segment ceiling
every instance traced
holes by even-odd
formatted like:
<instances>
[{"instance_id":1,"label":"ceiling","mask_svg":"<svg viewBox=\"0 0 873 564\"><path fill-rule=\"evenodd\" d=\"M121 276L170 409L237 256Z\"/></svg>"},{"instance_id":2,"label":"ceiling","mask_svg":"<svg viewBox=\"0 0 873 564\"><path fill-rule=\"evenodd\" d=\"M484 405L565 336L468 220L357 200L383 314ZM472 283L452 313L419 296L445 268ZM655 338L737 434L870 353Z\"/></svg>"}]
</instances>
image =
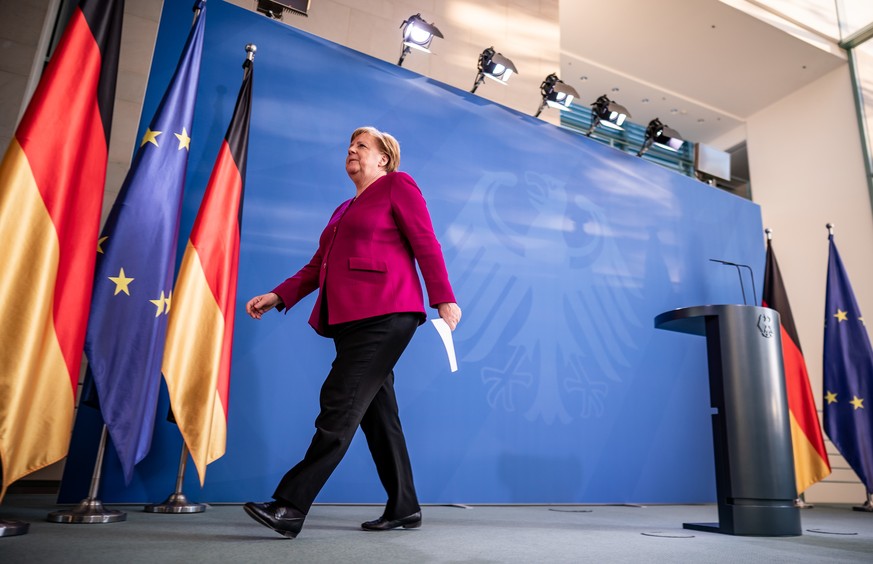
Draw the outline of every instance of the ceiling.
<instances>
[{"instance_id":1,"label":"ceiling","mask_svg":"<svg viewBox=\"0 0 873 564\"><path fill-rule=\"evenodd\" d=\"M579 103L589 105L602 93L628 108L633 122L644 125L656 117L691 141L709 143L743 125L748 118L784 97L846 63L845 55L831 43L813 35L807 30L783 22L780 29L718 0L612 0L608 2L565 0L560 2L561 79L580 93ZM753 3L732 1L736 5Z\"/></svg>"}]
</instances>

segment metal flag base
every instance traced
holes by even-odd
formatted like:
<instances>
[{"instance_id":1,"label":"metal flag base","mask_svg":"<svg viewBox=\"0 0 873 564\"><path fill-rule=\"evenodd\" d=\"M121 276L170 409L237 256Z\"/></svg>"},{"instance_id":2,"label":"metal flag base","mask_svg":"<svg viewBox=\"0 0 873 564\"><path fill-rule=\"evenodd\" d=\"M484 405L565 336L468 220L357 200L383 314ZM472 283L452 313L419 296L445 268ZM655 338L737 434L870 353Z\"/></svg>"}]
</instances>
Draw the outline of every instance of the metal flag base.
<instances>
[{"instance_id":1,"label":"metal flag base","mask_svg":"<svg viewBox=\"0 0 873 564\"><path fill-rule=\"evenodd\" d=\"M190 502L183 493L172 493L162 504L151 504L144 507L144 512L159 513L195 513L204 512L206 508L206 504Z\"/></svg>"},{"instance_id":2,"label":"metal flag base","mask_svg":"<svg viewBox=\"0 0 873 564\"><path fill-rule=\"evenodd\" d=\"M853 506L853 511L857 511L864 512L873 513L873 495L869 491L867 494L867 499L865 503L861 506Z\"/></svg>"},{"instance_id":3,"label":"metal flag base","mask_svg":"<svg viewBox=\"0 0 873 564\"><path fill-rule=\"evenodd\" d=\"M117 522L126 520L126 512L106 509L97 497L102 471L102 466L108 434L108 427L104 424L102 432L88 497L80 502L75 508L68 510L62 510L49 513L47 517L48 522L63 523L90 524L97 524Z\"/></svg>"},{"instance_id":4,"label":"metal flag base","mask_svg":"<svg viewBox=\"0 0 873 564\"><path fill-rule=\"evenodd\" d=\"M168 497L162 504L151 504L144 507L144 512L159 513L197 513L205 511L207 505L199 503L189 502L182 490L182 486L189 452L187 446L183 440L181 456L177 473L176 487L175 492Z\"/></svg>"},{"instance_id":5,"label":"metal flag base","mask_svg":"<svg viewBox=\"0 0 873 564\"><path fill-rule=\"evenodd\" d=\"M47 518L48 522L63 523L90 524L98 524L125 521L127 514L122 511L105 509L101 501L91 498L87 498L79 503L75 508L68 510L55 511L48 514Z\"/></svg>"},{"instance_id":6,"label":"metal flag base","mask_svg":"<svg viewBox=\"0 0 873 564\"><path fill-rule=\"evenodd\" d=\"M814 508L814 504L809 503L805 502L805 497L801 494L798 498L795 499L794 503L794 507L801 509L809 509Z\"/></svg>"},{"instance_id":7,"label":"metal flag base","mask_svg":"<svg viewBox=\"0 0 873 564\"><path fill-rule=\"evenodd\" d=\"M22 535L27 533L29 528L29 523L20 521L8 521L0 519L0 537L4 537Z\"/></svg>"}]
</instances>

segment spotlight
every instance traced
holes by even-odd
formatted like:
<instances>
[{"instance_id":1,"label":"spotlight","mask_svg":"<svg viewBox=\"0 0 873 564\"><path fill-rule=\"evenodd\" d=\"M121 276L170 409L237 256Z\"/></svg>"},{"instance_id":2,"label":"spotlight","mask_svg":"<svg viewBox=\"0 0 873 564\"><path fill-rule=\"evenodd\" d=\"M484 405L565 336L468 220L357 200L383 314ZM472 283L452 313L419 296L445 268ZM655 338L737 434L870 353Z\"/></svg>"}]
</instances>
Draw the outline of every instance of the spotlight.
<instances>
[{"instance_id":1,"label":"spotlight","mask_svg":"<svg viewBox=\"0 0 873 564\"><path fill-rule=\"evenodd\" d=\"M478 61L478 73L474 84L471 93L475 92L479 85L483 83L486 77L496 81L501 84L505 85L508 81L512 74L518 72L511 60L494 51L494 47L489 47L480 54Z\"/></svg>"},{"instance_id":2,"label":"spotlight","mask_svg":"<svg viewBox=\"0 0 873 564\"><path fill-rule=\"evenodd\" d=\"M553 73L546 77L540 87L543 101L534 117L538 117L544 108L547 106L562 110L568 110L574 97L580 96L576 90L559 79L555 73Z\"/></svg>"},{"instance_id":3,"label":"spotlight","mask_svg":"<svg viewBox=\"0 0 873 564\"><path fill-rule=\"evenodd\" d=\"M642 156L653 144L665 149L673 151L678 151L682 146L684 141L679 133L675 130L661 123L660 119L656 118L650 121L646 129L644 142L637 156Z\"/></svg>"},{"instance_id":4,"label":"spotlight","mask_svg":"<svg viewBox=\"0 0 873 564\"><path fill-rule=\"evenodd\" d=\"M285 12L289 12L298 15L307 16L310 4L310 0L257 0L257 4L256 8L257 12L261 13L273 19L282 20Z\"/></svg>"},{"instance_id":5,"label":"spotlight","mask_svg":"<svg viewBox=\"0 0 873 564\"><path fill-rule=\"evenodd\" d=\"M592 105L592 123L587 133L588 137L599 124L616 130L623 130L622 125L627 117L631 117L627 109L623 106L609 99L606 95L601 95Z\"/></svg>"},{"instance_id":6,"label":"spotlight","mask_svg":"<svg viewBox=\"0 0 873 564\"><path fill-rule=\"evenodd\" d=\"M410 17L401 24L403 31L403 49L400 58L398 62L398 66L402 66L403 61L407 54L414 48L429 53L429 47L434 37L444 38L442 34L436 26L425 21L419 13Z\"/></svg>"}]
</instances>

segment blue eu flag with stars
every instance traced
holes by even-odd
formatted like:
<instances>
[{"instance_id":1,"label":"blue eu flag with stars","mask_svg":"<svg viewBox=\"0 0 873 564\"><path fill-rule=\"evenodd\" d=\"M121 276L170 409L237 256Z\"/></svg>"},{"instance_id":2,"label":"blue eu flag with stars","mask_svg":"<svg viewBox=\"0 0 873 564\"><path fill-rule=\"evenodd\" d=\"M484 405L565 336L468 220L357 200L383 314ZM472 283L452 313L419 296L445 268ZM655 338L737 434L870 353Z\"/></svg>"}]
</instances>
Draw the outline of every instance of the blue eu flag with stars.
<instances>
[{"instance_id":1,"label":"blue eu flag with stars","mask_svg":"<svg viewBox=\"0 0 873 564\"><path fill-rule=\"evenodd\" d=\"M873 349L849 280L831 234L829 238L829 252L826 300L826 318L823 355L824 359L823 384L824 390L824 427L828 436L866 487L867 492L873 492L873 409L871 393L873 389Z\"/></svg>"},{"instance_id":2,"label":"blue eu flag with stars","mask_svg":"<svg viewBox=\"0 0 873 564\"><path fill-rule=\"evenodd\" d=\"M180 217L203 42L206 10L204 2L198 2L199 13L191 29L174 75L154 116L140 142L132 164L98 241L98 253L85 349L102 416L120 461L126 481L130 483L134 466L147 455L151 444L161 378L161 369L168 313L172 305L172 293Z\"/></svg>"}]
</instances>

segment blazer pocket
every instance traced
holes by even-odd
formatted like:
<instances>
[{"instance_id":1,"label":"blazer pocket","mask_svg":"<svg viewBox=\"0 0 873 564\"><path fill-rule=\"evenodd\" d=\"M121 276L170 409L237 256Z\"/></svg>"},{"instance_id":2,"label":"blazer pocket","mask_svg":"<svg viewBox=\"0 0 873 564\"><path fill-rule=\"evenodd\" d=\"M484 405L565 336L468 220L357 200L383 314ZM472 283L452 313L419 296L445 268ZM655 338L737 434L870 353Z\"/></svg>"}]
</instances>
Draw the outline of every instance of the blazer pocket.
<instances>
[{"instance_id":1,"label":"blazer pocket","mask_svg":"<svg viewBox=\"0 0 873 564\"><path fill-rule=\"evenodd\" d=\"M359 257L349 257L349 269L352 270L370 271L377 272L387 272L387 264L385 261L371 258Z\"/></svg>"}]
</instances>

